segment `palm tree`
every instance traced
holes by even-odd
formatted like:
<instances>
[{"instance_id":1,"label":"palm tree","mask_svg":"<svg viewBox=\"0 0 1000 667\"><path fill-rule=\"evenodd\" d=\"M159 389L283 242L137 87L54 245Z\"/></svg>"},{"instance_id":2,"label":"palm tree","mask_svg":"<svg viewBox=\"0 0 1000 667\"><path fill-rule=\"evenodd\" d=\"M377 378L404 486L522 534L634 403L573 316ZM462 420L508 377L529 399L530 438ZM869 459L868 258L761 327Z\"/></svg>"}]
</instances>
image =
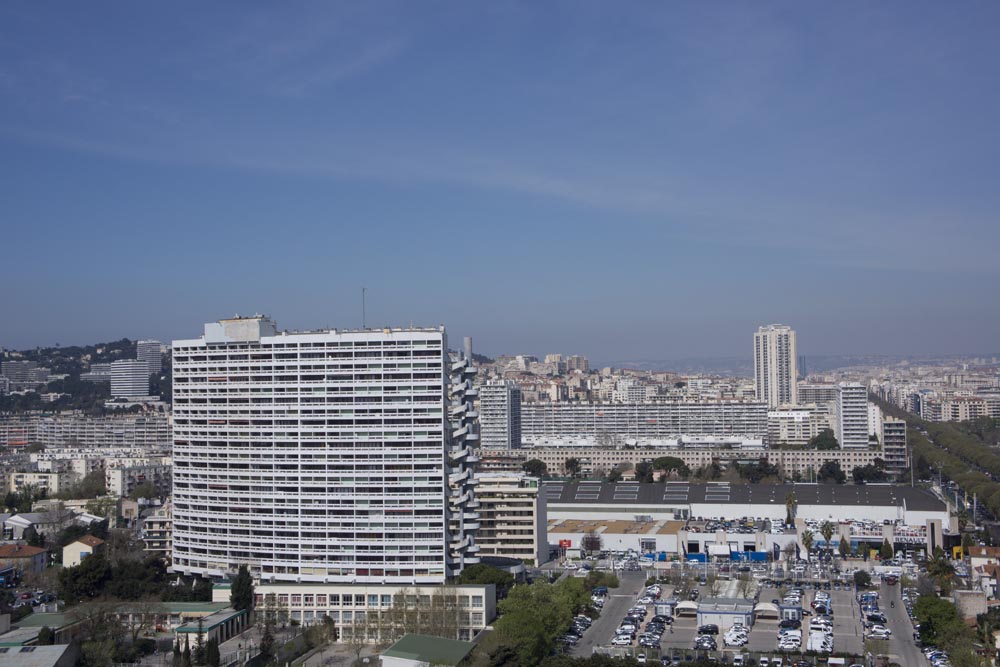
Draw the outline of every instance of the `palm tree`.
<instances>
[{"instance_id":1,"label":"palm tree","mask_svg":"<svg viewBox=\"0 0 1000 667\"><path fill-rule=\"evenodd\" d=\"M824 539L826 550L831 551L831 540L835 530L834 525L829 521L824 521L820 528L820 532Z\"/></svg>"},{"instance_id":2,"label":"palm tree","mask_svg":"<svg viewBox=\"0 0 1000 667\"><path fill-rule=\"evenodd\" d=\"M794 491L790 491L785 495L786 517L786 523L790 525L794 523L794 519L797 507L797 499Z\"/></svg>"},{"instance_id":3,"label":"palm tree","mask_svg":"<svg viewBox=\"0 0 1000 667\"><path fill-rule=\"evenodd\" d=\"M813 532L811 528L807 527L805 531L802 535L800 540L804 548L807 553L810 552L814 542Z\"/></svg>"}]
</instances>

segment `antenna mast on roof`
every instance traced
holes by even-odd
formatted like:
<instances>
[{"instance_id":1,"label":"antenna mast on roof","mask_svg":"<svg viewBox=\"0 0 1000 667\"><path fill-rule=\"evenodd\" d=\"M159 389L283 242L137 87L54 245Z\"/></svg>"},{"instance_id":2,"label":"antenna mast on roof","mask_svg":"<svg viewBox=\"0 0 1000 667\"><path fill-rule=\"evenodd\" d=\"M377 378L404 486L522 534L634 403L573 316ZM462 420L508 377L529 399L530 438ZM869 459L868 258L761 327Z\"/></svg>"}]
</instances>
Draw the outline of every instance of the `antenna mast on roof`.
<instances>
[{"instance_id":1,"label":"antenna mast on roof","mask_svg":"<svg viewBox=\"0 0 1000 667\"><path fill-rule=\"evenodd\" d=\"M362 314L363 318L362 329L366 329L366 296L367 288L363 286L362 291Z\"/></svg>"}]
</instances>

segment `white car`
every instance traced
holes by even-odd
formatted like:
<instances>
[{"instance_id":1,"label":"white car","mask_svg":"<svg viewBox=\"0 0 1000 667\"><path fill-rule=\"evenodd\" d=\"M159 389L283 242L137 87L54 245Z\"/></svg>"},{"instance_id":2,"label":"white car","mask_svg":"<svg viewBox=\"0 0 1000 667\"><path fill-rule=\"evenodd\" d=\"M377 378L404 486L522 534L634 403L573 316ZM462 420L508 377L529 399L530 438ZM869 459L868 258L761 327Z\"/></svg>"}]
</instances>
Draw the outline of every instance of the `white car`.
<instances>
[{"instance_id":1,"label":"white car","mask_svg":"<svg viewBox=\"0 0 1000 667\"><path fill-rule=\"evenodd\" d=\"M613 638L611 643L615 646L631 646L632 642L630 636L626 635L618 635Z\"/></svg>"}]
</instances>

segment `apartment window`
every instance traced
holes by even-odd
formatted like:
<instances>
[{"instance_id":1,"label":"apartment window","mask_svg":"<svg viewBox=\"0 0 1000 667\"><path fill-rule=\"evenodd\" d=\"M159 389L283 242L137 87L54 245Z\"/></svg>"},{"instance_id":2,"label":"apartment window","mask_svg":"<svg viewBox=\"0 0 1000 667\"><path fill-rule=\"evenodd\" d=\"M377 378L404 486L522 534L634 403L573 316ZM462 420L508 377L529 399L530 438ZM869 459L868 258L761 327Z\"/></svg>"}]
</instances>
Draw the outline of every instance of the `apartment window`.
<instances>
[{"instance_id":1,"label":"apartment window","mask_svg":"<svg viewBox=\"0 0 1000 667\"><path fill-rule=\"evenodd\" d=\"M302 594L292 594L291 597L291 606L298 607L302 606Z\"/></svg>"},{"instance_id":2,"label":"apartment window","mask_svg":"<svg viewBox=\"0 0 1000 667\"><path fill-rule=\"evenodd\" d=\"M483 596L479 595L473 595L472 598L472 607L482 607L484 603Z\"/></svg>"},{"instance_id":3,"label":"apartment window","mask_svg":"<svg viewBox=\"0 0 1000 667\"><path fill-rule=\"evenodd\" d=\"M377 607L379 604L379 595L368 595L367 604L368 607Z\"/></svg>"}]
</instances>

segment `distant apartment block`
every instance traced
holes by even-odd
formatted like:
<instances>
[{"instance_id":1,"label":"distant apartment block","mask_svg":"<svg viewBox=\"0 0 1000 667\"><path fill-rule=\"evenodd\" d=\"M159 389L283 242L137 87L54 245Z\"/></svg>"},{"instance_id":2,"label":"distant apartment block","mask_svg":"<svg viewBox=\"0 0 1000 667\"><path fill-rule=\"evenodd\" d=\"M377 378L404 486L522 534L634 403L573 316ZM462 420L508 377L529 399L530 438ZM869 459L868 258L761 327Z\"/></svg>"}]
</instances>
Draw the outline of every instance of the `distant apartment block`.
<instances>
[{"instance_id":1,"label":"distant apartment block","mask_svg":"<svg viewBox=\"0 0 1000 667\"><path fill-rule=\"evenodd\" d=\"M858 383L846 383L840 383L836 414L836 423L835 434L841 448L845 449L858 448L865 448L869 446L868 394L866 385Z\"/></svg>"},{"instance_id":2,"label":"distant apartment block","mask_svg":"<svg viewBox=\"0 0 1000 667\"><path fill-rule=\"evenodd\" d=\"M18 360L0 362L0 375L7 378L8 391L17 391L34 389L48 382L50 374L50 369L41 367L34 361Z\"/></svg>"},{"instance_id":3,"label":"distant apartment block","mask_svg":"<svg viewBox=\"0 0 1000 667\"><path fill-rule=\"evenodd\" d=\"M479 512L481 524L477 538L481 556L497 556L516 559L537 566L548 560L547 521L544 497L539 494L539 479L521 474L483 473L478 475L477 499L480 504Z\"/></svg>"},{"instance_id":4,"label":"distant apartment block","mask_svg":"<svg viewBox=\"0 0 1000 667\"><path fill-rule=\"evenodd\" d=\"M798 381L796 332L786 325L775 324L760 327L754 335L754 366L757 401L766 402L769 408L776 408L783 405L794 405L798 403L797 385Z\"/></svg>"},{"instance_id":5,"label":"distant apartment block","mask_svg":"<svg viewBox=\"0 0 1000 667\"><path fill-rule=\"evenodd\" d=\"M149 395L149 382L150 376L147 362L139 360L121 360L111 363L111 393L113 398L141 398Z\"/></svg>"},{"instance_id":6,"label":"distant apartment block","mask_svg":"<svg viewBox=\"0 0 1000 667\"><path fill-rule=\"evenodd\" d=\"M110 382L112 378L112 374L111 363L91 363L89 371L80 375L81 381L96 382Z\"/></svg>"},{"instance_id":7,"label":"distant apartment block","mask_svg":"<svg viewBox=\"0 0 1000 667\"><path fill-rule=\"evenodd\" d=\"M822 431L830 426L825 412L813 407L787 407L768 412L768 444L772 446L777 445L805 446Z\"/></svg>"},{"instance_id":8,"label":"distant apartment block","mask_svg":"<svg viewBox=\"0 0 1000 667\"><path fill-rule=\"evenodd\" d=\"M622 403L604 402L582 403L559 402L523 404L521 411L523 444L534 443L553 438L583 438L610 445L630 440L669 439L682 435L729 436L733 435L766 438L768 433L768 407L762 402L721 401L717 402L656 402Z\"/></svg>"},{"instance_id":9,"label":"distant apartment block","mask_svg":"<svg viewBox=\"0 0 1000 667\"><path fill-rule=\"evenodd\" d=\"M837 402L840 392L838 384L798 383L798 403L802 405L814 404L820 405Z\"/></svg>"},{"instance_id":10,"label":"distant apartment block","mask_svg":"<svg viewBox=\"0 0 1000 667\"><path fill-rule=\"evenodd\" d=\"M515 449L520 447L522 438L521 423L522 396L520 388L512 381L498 380L489 382L479 387L479 400L480 440L482 448L491 449Z\"/></svg>"},{"instance_id":11,"label":"distant apartment block","mask_svg":"<svg viewBox=\"0 0 1000 667\"><path fill-rule=\"evenodd\" d=\"M136 415L93 417L76 414L65 414L46 416L32 416L34 439L47 448L57 448L69 445L79 448L106 447L169 448L172 443L169 415L153 413L145 415Z\"/></svg>"},{"instance_id":12,"label":"distant apartment block","mask_svg":"<svg viewBox=\"0 0 1000 667\"><path fill-rule=\"evenodd\" d=\"M881 436L883 456L887 469L898 471L905 470L909 467L909 452L907 444L907 425L905 421L886 417L882 422L882 431Z\"/></svg>"},{"instance_id":13,"label":"distant apartment block","mask_svg":"<svg viewBox=\"0 0 1000 667\"><path fill-rule=\"evenodd\" d=\"M137 360L144 362L148 371L146 375L158 375L162 370L163 343L157 340L139 340L136 345L137 350L136 354Z\"/></svg>"},{"instance_id":14,"label":"distant apartment block","mask_svg":"<svg viewBox=\"0 0 1000 667\"><path fill-rule=\"evenodd\" d=\"M64 472L12 472L7 472L7 490L16 493L26 488L33 488L40 491L44 491L49 495L55 494L69 487L75 481L75 474Z\"/></svg>"},{"instance_id":15,"label":"distant apartment block","mask_svg":"<svg viewBox=\"0 0 1000 667\"><path fill-rule=\"evenodd\" d=\"M121 497L127 497L139 486L147 483L153 485L157 492L158 497L169 495L171 490L171 479L172 467L168 461L163 463L154 461L142 462L128 462L120 463L110 460L105 469L105 478L107 493Z\"/></svg>"},{"instance_id":16,"label":"distant apartment block","mask_svg":"<svg viewBox=\"0 0 1000 667\"><path fill-rule=\"evenodd\" d=\"M522 461L537 459L544 462L550 474L559 475L564 474L566 461L571 458L579 461L582 475L587 476L606 473L618 466L632 466L641 462L651 462L657 458L665 456L677 457L693 470L714 464L726 467L736 464L754 463L763 460L780 468L785 475L798 475L805 481L812 480L824 462L835 460L849 473L856 466L872 465L884 456L883 450L872 448L849 450L768 449L738 449L698 448L668 449L647 447L631 449L617 448L574 447L567 445L523 448L517 452ZM514 463L506 456L500 459L508 470L514 470ZM484 459L494 461L493 452L483 452Z\"/></svg>"}]
</instances>

